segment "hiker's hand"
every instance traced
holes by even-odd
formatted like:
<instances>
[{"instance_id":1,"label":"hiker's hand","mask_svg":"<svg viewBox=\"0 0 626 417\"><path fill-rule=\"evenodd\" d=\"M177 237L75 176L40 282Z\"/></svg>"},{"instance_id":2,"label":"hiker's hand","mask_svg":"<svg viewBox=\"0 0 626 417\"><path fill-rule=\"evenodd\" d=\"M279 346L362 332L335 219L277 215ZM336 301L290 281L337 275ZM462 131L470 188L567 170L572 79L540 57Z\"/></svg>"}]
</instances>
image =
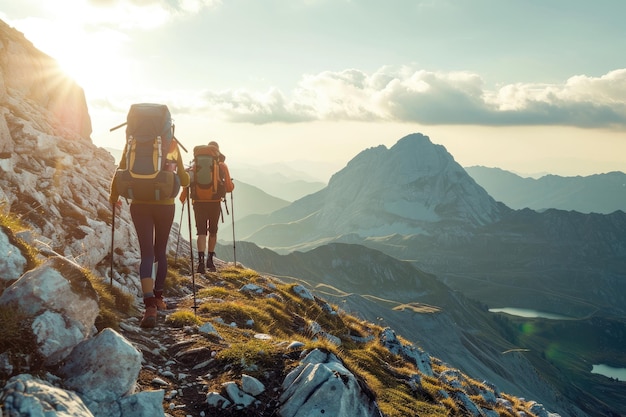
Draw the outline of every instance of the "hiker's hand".
<instances>
[{"instance_id":1,"label":"hiker's hand","mask_svg":"<svg viewBox=\"0 0 626 417\"><path fill-rule=\"evenodd\" d=\"M116 209L118 211L118 213L122 206L122 202L119 198L116 202L111 202L112 208L112 209Z\"/></svg>"}]
</instances>

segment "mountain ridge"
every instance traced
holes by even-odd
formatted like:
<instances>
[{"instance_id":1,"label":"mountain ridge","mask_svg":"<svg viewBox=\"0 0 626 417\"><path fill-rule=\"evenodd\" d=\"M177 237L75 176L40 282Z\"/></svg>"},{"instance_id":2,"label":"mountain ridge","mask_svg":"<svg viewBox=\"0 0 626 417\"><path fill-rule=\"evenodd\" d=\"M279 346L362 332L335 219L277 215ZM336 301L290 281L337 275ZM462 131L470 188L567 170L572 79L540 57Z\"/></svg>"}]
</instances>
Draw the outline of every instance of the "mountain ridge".
<instances>
[{"instance_id":1,"label":"mountain ridge","mask_svg":"<svg viewBox=\"0 0 626 417\"><path fill-rule=\"evenodd\" d=\"M556 175L545 175L539 178L524 178L514 173L497 168L475 166L464 169L497 200L514 209L530 208L534 210L541 211L551 208L566 210L573 210L585 213L594 213L609 214L618 210L626 211L626 173L617 171L586 176L565 177Z\"/></svg>"}]
</instances>

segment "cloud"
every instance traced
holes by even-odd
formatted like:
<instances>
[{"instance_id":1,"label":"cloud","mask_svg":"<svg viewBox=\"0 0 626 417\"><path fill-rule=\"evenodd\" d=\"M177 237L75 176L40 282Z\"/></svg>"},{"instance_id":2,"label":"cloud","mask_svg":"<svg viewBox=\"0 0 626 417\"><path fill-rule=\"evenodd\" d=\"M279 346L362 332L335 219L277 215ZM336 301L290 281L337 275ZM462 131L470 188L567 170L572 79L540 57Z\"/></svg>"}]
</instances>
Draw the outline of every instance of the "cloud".
<instances>
[{"instance_id":1,"label":"cloud","mask_svg":"<svg viewBox=\"0 0 626 417\"><path fill-rule=\"evenodd\" d=\"M264 124L274 122L283 122L292 123L309 121L317 119L314 107L302 102L289 102L283 94L276 89L272 89L265 93L252 93L245 90L228 91L217 93L205 93L206 108L220 113L229 120L235 122L243 122L257 124Z\"/></svg>"},{"instance_id":2,"label":"cloud","mask_svg":"<svg viewBox=\"0 0 626 417\"><path fill-rule=\"evenodd\" d=\"M275 90L261 94L241 90L216 94L205 93L206 103L232 121L259 124L274 122L300 122L314 120L338 120L414 122L427 125L564 125L582 127L626 127L626 69L615 70L601 77L573 76L561 84L529 84L519 83L500 86L496 89L488 89L479 75L468 72L435 72L405 68L395 70L383 68L372 74L353 69L336 72L329 71L304 76L289 98L282 92Z\"/></svg>"}]
</instances>

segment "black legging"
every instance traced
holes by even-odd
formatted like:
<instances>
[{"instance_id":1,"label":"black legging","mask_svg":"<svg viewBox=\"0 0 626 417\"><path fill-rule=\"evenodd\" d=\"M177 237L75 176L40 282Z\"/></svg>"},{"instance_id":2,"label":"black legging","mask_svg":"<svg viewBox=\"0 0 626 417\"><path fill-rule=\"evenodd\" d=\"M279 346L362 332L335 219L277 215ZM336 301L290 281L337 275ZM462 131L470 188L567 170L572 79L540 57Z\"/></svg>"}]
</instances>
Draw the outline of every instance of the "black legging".
<instances>
[{"instance_id":1,"label":"black legging","mask_svg":"<svg viewBox=\"0 0 626 417\"><path fill-rule=\"evenodd\" d=\"M139 270L140 278L147 278L152 276L152 271L154 262L158 262L154 289L158 291L163 290L165 279L167 272L167 260L166 253L168 240L175 213L175 205L141 204L131 204L130 209L132 219L137 233L141 255L141 261Z\"/></svg>"}]
</instances>

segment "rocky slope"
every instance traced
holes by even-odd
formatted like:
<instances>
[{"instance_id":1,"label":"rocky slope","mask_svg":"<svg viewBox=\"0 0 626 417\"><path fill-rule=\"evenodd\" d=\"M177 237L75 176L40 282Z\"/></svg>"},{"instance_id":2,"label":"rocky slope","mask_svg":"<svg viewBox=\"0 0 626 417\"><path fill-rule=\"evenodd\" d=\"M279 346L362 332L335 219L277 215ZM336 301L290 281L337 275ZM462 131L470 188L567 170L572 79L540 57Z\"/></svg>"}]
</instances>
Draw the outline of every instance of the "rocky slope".
<instances>
[{"instance_id":1,"label":"rocky slope","mask_svg":"<svg viewBox=\"0 0 626 417\"><path fill-rule=\"evenodd\" d=\"M111 241L111 208L108 202L108 188L115 166L113 157L106 151L93 145L90 138L91 124L83 90L62 73L53 59L39 51L21 34L0 21L0 172L0 211L13 213L29 224L48 248L89 268L94 268L102 275L107 274ZM119 230L115 233L116 261L121 271L135 270L139 258L136 246L130 243L135 239L128 208L121 209L117 223ZM138 284L121 273L115 277L116 284L130 292L136 292Z\"/></svg>"}]
</instances>

